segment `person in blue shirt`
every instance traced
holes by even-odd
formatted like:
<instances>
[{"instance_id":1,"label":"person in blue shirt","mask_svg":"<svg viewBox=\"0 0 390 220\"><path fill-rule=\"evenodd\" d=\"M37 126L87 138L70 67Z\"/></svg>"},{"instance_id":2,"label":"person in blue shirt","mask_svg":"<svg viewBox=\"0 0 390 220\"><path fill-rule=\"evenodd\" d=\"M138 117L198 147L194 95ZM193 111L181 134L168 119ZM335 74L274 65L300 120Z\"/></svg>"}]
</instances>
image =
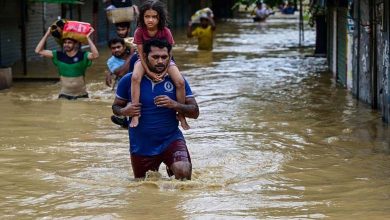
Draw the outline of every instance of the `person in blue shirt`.
<instances>
[{"instance_id":1,"label":"person in blue shirt","mask_svg":"<svg viewBox=\"0 0 390 220\"><path fill-rule=\"evenodd\" d=\"M112 78L115 78L116 82L118 80L124 75L129 72L132 72L134 67L135 62L138 60L137 54L132 54L125 44L124 39L120 38L114 38L108 41L108 47L111 49L112 55L107 61L107 65L109 72L110 77L106 77L106 85L109 86L113 86L112 83Z\"/></svg>"},{"instance_id":2,"label":"person in blue shirt","mask_svg":"<svg viewBox=\"0 0 390 220\"><path fill-rule=\"evenodd\" d=\"M281 12L283 13L281 14L294 14L294 13L296 10L292 3L293 2L288 1L286 5L282 8Z\"/></svg>"},{"instance_id":3,"label":"person in blue shirt","mask_svg":"<svg viewBox=\"0 0 390 220\"><path fill-rule=\"evenodd\" d=\"M176 179L191 179L192 167L191 161L184 137L178 126L177 113L183 114L186 117L196 119L199 115L199 108L188 83L185 79L185 90L186 96L184 105L176 101L176 89L173 80L166 74L166 70L170 62L171 58L170 54L172 46L164 40L157 39L153 39L143 44L143 55L149 68L154 72L162 75L162 81L155 82L146 75L143 76L140 86L140 104L131 104L131 73L125 75L119 82L112 108L115 115L129 116L140 116L138 126L128 128L130 144L130 157L135 179L145 177L147 171L158 171L159 167L162 163L166 164L169 177L174 175Z\"/></svg>"},{"instance_id":4,"label":"person in blue shirt","mask_svg":"<svg viewBox=\"0 0 390 220\"><path fill-rule=\"evenodd\" d=\"M108 47L111 49L112 55L107 61L107 66L109 70L106 75L106 85L112 87L112 90L115 90L117 86L117 83L121 77L123 77L125 74L133 71L135 62L139 59L137 53L131 53L130 48L126 47L124 39L120 38L114 38L108 41ZM127 128L129 123L125 117L121 117L114 115L111 116L111 121L116 124L124 128Z\"/></svg>"},{"instance_id":5,"label":"person in blue shirt","mask_svg":"<svg viewBox=\"0 0 390 220\"><path fill-rule=\"evenodd\" d=\"M109 71L106 72L106 85L112 87L112 90L115 90L117 86L117 83L122 76L129 72L132 72L136 61L138 60L138 54L136 50L136 46L132 42L133 38L129 36L131 29L131 22L122 22L120 23L115 23L115 31L118 38L111 39L108 43L108 47L111 49L112 55L108 60L107 64ZM122 117L115 115L111 115L111 121L115 124L119 125L123 128L128 128L129 123L126 117ZM138 8L135 6L133 7L138 15Z\"/></svg>"}]
</instances>

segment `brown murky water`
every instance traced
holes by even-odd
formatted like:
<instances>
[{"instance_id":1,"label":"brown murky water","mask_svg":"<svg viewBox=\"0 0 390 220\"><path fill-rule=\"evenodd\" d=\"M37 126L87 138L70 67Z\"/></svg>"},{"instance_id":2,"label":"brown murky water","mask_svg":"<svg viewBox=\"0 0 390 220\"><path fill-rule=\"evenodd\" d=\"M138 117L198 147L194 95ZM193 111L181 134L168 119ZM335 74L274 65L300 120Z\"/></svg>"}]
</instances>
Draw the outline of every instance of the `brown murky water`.
<instances>
[{"instance_id":1,"label":"brown murky water","mask_svg":"<svg viewBox=\"0 0 390 220\"><path fill-rule=\"evenodd\" d=\"M111 105L114 95L104 84L103 72L108 51L103 50L100 61L88 73L88 89L92 97L85 101L69 101L57 100L58 85L51 83L16 83L13 88L0 93L0 215L5 219L22 219L26 218L49 219L57 218L64 219L318 219L384 219L390 217L390 171L389 128L383 125L377 112L354 100L350 93L336 85L330 74L325 73L325 59L305 56L312 53L311 49L296 50L298 39L296 20L273 19L264 24L253 24L250 19L237 19L219 22L214 52L197 52L195 40L186 40L183 29L174 32L177 43L174 51L177 62L192 86L201 109L199 120L188 120L193 129L185 132L193 161L194 173L192 181L181 182L168 179L162 165L160 175L139 183L133 180L129 160L127 132L110 123ZM306 33L306 45L313 45L315 33L311 30Z\"/></svg>"}]
</instances>

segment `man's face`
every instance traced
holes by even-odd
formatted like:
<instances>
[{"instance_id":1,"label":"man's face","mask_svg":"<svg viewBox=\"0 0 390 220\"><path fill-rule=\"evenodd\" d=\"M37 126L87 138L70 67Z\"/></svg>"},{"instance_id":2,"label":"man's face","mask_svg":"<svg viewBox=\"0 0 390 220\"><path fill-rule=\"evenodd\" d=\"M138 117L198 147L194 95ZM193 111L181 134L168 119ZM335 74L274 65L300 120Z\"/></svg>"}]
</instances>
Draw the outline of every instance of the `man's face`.
<instances>
[{"instance_id":1,"label":"man's face","mask_svg":"<svg viewBox=\"0 0 390 220\"><path fill-rule=\"evenodd\" d=\"M166 47L162 48L154 47L152 45L151 50L147 58L147 64L150 70L153 72L158 73L156 74L163 73L166 69L170 61L170 53L169 55L168 50Z\"/></svg>"},{"instance_id":2,"label":"man's face","mask_svg":"<svg viewBox=\"0 0 390 220\"><path fill-rule=\"evenodd\" d=\"M200 22L201 27L206 28L209 24L209 20L206 18L202 18L201 17Z\"/></svg>"},{"instance_id":3,"label":"man's face","mask_svg":"<svg viewBox=\"0 0 390 220\"><path fill-rule=\"evenodd\" d=\"M74 50L76 45L75 46L76 42L75 41L68 39L64 39L63 42L63 49L65 52L69 52Z\"/></svg>"},{"instance_id":4,"label":"man's face","mask_svg":"<svg viewBox=\"0 0 390 220\"><path fill-rule=\"evenodd\" d=\"M126 48L125 46L118 42L118 43L111 44L110 48L113 56L120 58L121 57L124 55Z\"/></svg>"},{"instance_id":5,"label":"man's face","mask_svg":"<svg viewBox=\"0 0 390 220\"><path fill-rule=\"evenodd\" d=\"M118 27L120 26L116 27L116 31L117 35L121 38L124 38L128 37L129 29L130 28L124 27Z\"/></svg>"}]
</instances>

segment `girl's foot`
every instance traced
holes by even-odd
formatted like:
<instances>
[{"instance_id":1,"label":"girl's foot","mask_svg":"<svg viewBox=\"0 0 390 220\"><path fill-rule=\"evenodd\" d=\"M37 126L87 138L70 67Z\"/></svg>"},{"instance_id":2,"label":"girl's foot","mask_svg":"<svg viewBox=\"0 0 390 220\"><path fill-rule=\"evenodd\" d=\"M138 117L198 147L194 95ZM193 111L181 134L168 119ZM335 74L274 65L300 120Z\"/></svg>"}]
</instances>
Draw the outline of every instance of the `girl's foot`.
<instances>
[{"instance_id":1,"label":"girl's foot","mask_svg":"<svg viewBox=\"0 0 390 220\"><path fill-rule=\"evenodd\" d=\"M130 127L137 127L139 123L139 117L138 116L134 116L134 118L133 116L130 123Z\"/></svg>"},{"instance_id":2,"label":"girl's foot","mask_svg":"<svg viewBox=\"0 0 390 220\"><path fill-rule=\"evenodd\" d=\"M178 117L179 122L180 120L181 127L185 130L189 130L190 128L189 124L187 123L186 118L182 115L179 114Z\"/></svg>"}]
</instances>

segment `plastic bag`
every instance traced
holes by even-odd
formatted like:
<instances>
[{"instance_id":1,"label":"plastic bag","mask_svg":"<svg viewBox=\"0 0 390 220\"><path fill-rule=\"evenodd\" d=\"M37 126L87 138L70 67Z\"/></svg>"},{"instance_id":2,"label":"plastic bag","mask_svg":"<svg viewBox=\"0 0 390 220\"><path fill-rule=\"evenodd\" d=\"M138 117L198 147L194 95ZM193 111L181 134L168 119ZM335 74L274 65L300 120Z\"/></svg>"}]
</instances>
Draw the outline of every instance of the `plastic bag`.
<instances>
[{"instance_id":1,"label":"plastic bag","mask_svg":"<svg viewBox=\"0 0 390 220\"><path fill-rule=\"evenodd\" d=\"M191 16L191 19L192 23L200 23L200 18L203 16L205 16L213 18L214 16L214 15L211 9L209 8L205 8L201 9L195 12L194 15Z\"/></svg>"},{"instance_id":2,"label":"plastic bag","mask_svg":"<svg viewBox=\"0 0 390 220\"><path fill-rule=\"evenodd\" d=\"M59 19L55 21L54 21L50 27L51 27L50 32L51 30L51 34L54 38L57 43L62 46L62 35L64 26L67 21L67 19Z\"/></svg>"},{"instance_id":3,"label":"plastic bag","mask_svg":"<svg viewBox=\"0 0 390 220\"><path fill-rule=\"evenodd\" d=\"M80 42L85 44L88 43L87 36L91 29L91 25L89 23L76 21L67 21L64 26L62 37L62 39L68 38L73 39Z\"/></svg>"}]
</instances>

